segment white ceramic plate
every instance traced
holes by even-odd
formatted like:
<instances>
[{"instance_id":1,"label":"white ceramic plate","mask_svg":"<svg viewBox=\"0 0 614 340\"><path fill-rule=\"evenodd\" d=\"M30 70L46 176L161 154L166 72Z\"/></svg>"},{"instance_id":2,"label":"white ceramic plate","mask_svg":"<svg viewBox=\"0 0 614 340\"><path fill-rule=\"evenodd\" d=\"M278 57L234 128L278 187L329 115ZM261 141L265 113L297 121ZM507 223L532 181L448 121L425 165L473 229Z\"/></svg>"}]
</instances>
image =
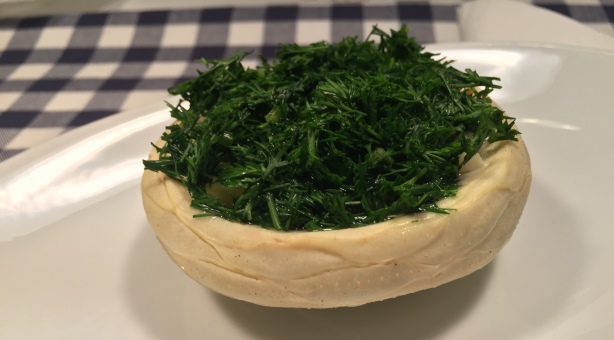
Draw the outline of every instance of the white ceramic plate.
<instances>
[{"instance_id":1,"label":"white ceramic plate","mask_svg":"<svg viewBox=\"0 0 614 340\"><path fill-rule=\"evenodd\" d=\"M599 52L529 45L440 45L428 47L458 61L457 68L475 68L482 74L500 76L504 88L492 97L516 118L532 156L534 177L530 199L513 239L493 263L470 276L431 290L361 307L330 310L290 310L261 307L219 296L193 282L174 265L158 244L144 217L138 184L142 168L140 161L149 152L149 142L156 139L170 119L162 106L118 115L76 130L0 164L0 339L425 339L610 339L614 337L614 225L612 216L614 121L614 55Z\"/></svg>"}]
</instances>

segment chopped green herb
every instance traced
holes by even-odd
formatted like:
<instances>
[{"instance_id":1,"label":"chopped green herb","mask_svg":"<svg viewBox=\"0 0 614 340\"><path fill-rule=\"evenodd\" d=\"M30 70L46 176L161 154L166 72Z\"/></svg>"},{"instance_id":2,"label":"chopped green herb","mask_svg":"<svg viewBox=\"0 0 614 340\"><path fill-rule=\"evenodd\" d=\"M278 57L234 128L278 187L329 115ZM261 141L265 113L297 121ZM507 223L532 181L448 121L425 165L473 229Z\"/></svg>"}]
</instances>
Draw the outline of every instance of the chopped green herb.
<instances>
[{"instance_id":1,"label":"chopped green herb","mask_svg":"<svg viewBox=\"0 0 614 340\"><path fill-rule=\"evenodd\" d=\"M450 66L451 62L427 52L408 35L408 29L404 26L398 31L391 30L389 34L375 27L365 42L349 37L336 44L320 42L305 46L293 44L280 45L276 60L271 62L261 56L262 65L248 70L241 64L246 52L225 60L202 60L206 67L196 78L170 88L169 93L179 96L190 105L169 106L177 123L168 127L162 138L166 145L157 148L160 160L144 161L145 169L161 172L184 183L192 197L192 206L204 212L194 217L214 215L233 221L279 230L319 230L358 227L421 211L447 212L436 205L437 201L456 194L462 157L468 161L486 141L515 140L514 120L492 105L488 95L498 86L492 83L499 78L480 76L472 70L460 71ZM226 205L218 198L208 193L205 188L214 183L237 189L232 204ZM379 42L370 41L371 37L379 38Z\"/></svg>"}]
</instances>

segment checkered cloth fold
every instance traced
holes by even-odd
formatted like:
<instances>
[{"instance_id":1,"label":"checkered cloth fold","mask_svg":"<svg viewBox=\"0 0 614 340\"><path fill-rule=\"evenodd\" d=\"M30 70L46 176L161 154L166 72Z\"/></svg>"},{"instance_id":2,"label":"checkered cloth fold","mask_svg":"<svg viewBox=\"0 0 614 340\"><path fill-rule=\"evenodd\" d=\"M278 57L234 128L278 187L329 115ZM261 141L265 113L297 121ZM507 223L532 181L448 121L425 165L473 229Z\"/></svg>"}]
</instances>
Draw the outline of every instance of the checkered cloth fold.
<instances>
[{"instance_id":1,"label":"checkered cloth fold","mask_svg":"<svg viewBox=\"0 0 614 340\"><path fill-rule=\"evenodd\" d=\"M459 41L456 12L457 3L438 4L430 3L403 3L381 6L366 5L286 6L214 8L84 14L15 19L0 19L0 162L68 130L113 114L159 101L167 97L166 88L195 76L197 68L202 68L199 58L217 59L230 56L239 50L254 51L247 60L255 64L259 53L272 58L279 43L296 43L303 44L324 40L335 42L346 36L364 38L375 24L385 30L399 28L402 23L407 24L419 43ZM538 5L571 17L603 31L614 32L614 4L567 5L563 2L549 1Z\"/></svg>"}]
</instances>

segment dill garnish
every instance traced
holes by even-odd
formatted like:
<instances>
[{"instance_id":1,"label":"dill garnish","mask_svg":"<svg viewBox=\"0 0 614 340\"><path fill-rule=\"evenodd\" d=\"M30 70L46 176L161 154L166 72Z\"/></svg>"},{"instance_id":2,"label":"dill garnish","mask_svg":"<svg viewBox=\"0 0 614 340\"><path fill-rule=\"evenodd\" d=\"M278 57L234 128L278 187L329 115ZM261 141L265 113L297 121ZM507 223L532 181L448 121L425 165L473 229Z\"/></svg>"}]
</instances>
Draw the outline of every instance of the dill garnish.
<instances>
[{"instance_id":1,"label":"dill garnish","mask_svg":"<svg viewBox=\"0 0 614 340\"><path fill-rule=\"evenodd\" d=\"M387 33L375 27L365 42L349 37L336 44L320 42L305 46L293 44L280 45L276 60L270 62L261 55L262 65L252 69L245 69L241 64L246 52L224 60L202 60L206 67L196 78L170 88L169 92L189 102L189 107L168 105L177 123L168 127L161 139L167 143L157 149L161 159L143 162L146 169L161 172L184 183L192 197L192 206L204 212L194 217L214 215L232 221L285 231L337 229L361 226L386 220L395 216L423 211L447 212L437 207L436 201L456 194L461 157L468 161L486 141L515 140L514 120L492 105L488 95L499 86L492 83L499 78L480 76L472 70L460 71L452 67L451 62L424 51L404 26L400 30ZM215 183L236 190L232 203L226 204L206 191L206 187ZM370 37L379 37L379 43L370 41Z\"/></svg>"}]
</instances>

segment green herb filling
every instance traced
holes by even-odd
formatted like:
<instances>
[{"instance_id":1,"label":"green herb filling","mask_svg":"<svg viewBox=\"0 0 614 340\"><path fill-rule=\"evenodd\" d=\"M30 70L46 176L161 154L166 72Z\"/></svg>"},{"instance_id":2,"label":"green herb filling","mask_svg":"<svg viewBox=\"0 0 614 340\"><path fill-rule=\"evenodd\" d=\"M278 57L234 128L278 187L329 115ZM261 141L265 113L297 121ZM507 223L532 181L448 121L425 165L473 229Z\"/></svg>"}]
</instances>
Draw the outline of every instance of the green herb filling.
<instances>
[{"instance_id":1,"label":"green herb filling","mask_svg":"<svg viewBox=\"0 0 614 340\"><path fill-rule=\"evenodd\" d=\"M404 26L398 31L391 30L389 34L375 27L364 43L348 37L336 44L321 42L305 46L293 44L280 45L275 62L261 56L262 66L247 70L242 64L246 52L225 60L202 60L206 67L196 78L170 88L169 92L188 102L190 107L169 105L172 117L178 121L163 134L164 147L156 147L160 160L143 161L146 169L160 172L184 183L192 198L192 206L204 212L194 217L214 215L232 221L285 231L338 229L362 226L421 211L447 212L436 205L437 201L456 194L462 157L468 161L486 141L515 140L514 120L492 105L488 95L498 86L492 83L499 78L480 76L472 70L460 71L450 66L450 62L424 51ZM213 183L234 189L233 201L225 203L205 190ZM379 43L370 41L370 37L379 37Z\"/></svg>"}]
</instances>

